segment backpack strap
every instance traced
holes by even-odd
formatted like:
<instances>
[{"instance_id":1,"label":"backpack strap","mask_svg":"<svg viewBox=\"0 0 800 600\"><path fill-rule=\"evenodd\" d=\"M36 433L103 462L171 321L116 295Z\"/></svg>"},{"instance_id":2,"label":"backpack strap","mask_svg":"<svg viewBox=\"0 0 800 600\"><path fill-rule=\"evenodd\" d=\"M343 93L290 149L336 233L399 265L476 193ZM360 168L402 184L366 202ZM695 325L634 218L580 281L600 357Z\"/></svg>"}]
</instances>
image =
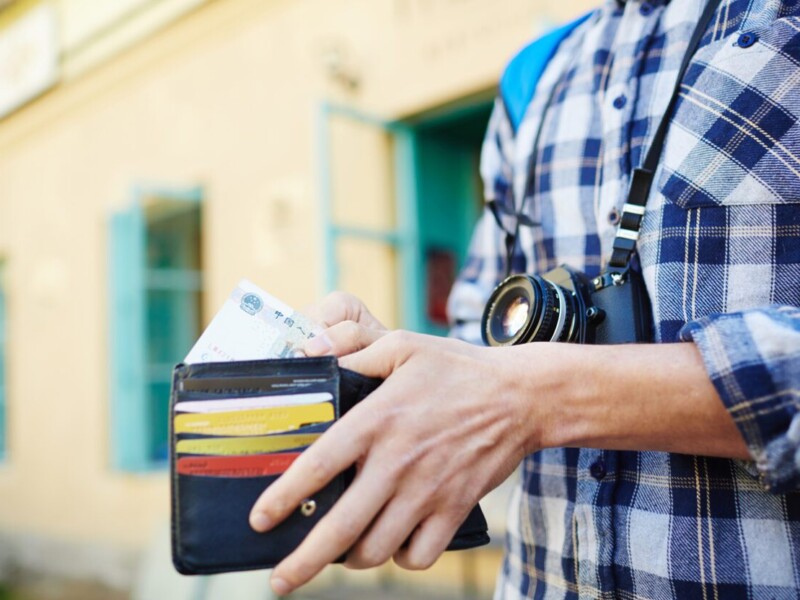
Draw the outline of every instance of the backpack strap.
<instances>
[{"instance_id":1,"label":"backpack strap","mask_svg":"<svg viewBox=\"0 0 800 600\"><path fill-rule=\"evenodd\" d=\"M523 118L528 105L532 99L538 82L548 63L555 53L562 41L568 37L574 30L588 19L595 12L592 11L575 20L552 31L532 42L516 54L508 64L501 78L500 85L500 94L515 133Z\"/></svg>"}]
</instances>

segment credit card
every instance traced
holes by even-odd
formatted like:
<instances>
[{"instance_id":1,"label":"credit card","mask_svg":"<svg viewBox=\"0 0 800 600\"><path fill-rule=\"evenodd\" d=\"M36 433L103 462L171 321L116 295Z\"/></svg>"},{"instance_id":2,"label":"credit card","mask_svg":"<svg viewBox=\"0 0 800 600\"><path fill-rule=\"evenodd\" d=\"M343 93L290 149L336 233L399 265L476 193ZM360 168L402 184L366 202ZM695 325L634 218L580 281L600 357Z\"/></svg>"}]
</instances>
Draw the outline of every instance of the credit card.
<instances>
[{"instance_id":1,"label":"credit card","mask_svg":"<svg viewBox=\"0 0 800 600\"><path fill-rule=\"evenodd\" d=\"M178 434L185 433L227 436L255 436L294 430L309 424L328 422L334 420L334 408L331 402L307 405L210 413L181 413L174 418L174 432Z\"/></svg>"},{"instance_id":2,"label":"credit card","mask_svg":"<svg viewBox=\"0 0 800 600\"><path fill-rule=\"evenodd\" d=\"M317 324L244 278L234 290L184 360L187 364L302 356L302 348L306 341L322 331Z\"/></svg>"},{"instance_id":3,"label":"credit card","mask_svg":"<svg viewBox=\"0 0 800 600\"><path fill-rule=\"evenodd\" d=\"M321 434L289 434L253 437L232 437L178 440L176 444L176 453L181 454L228 456L237 456L278 452L296 449L311 445Z\"/></svg>"},{"instance_id":4,"label":"credit card","mask_svg":"<svg viewBox=\"0 0 800 600\"><path fill-rule=\"evenodd\" d=\"M177 402L174 407L176 412L201 413L221 412L254 409L261 409L288 406L295 406L320 403L332 400L333 396L328 392L302 394L244 397L215 399L211 400Z\"/></svg>"},{"instance_id":5,"label":"credit card","mask_svg":"<svg viewBox=\"0 0 800 600\"><path fill-rule=\"evenodd\" d=\"M176 463L176 469L179 474L224 477L254 477L280 474L286 471L295 459L300 455L299 451L289 453L261 454L242 456L180 457Z\"/></svg>"}]
</instances>

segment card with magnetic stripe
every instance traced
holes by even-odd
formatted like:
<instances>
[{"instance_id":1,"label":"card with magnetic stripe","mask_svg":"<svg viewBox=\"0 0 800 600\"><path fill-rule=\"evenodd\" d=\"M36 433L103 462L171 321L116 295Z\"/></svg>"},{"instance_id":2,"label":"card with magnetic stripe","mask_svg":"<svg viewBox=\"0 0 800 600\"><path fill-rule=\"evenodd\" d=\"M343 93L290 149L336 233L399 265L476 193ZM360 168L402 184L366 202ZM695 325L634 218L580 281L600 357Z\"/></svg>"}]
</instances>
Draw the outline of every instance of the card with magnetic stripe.
<instances>
[{"instance_id":1,"label":"card with magnetic stripe","mask_svg":"<svg viewBox=\"0 0 800 600\"><path fill-rule=\"evenodd\" d=\"M318 392L316 393L294 394L286 394L267 396L224 398L209 400L183 401L175 403L175 412L205 413L268 408L314 404L333 400L333 395L328 392Z\"/></svg>"},{"instance_id":2,"label":"card with magnetic stripe","mask_svg":"<svg viewBox=\"0 0 800 600\"><path fill-rule=\"evenodd\" d=\"M314 434L287 434L267 436L247 437L231 437L179 440L176 444L176 453L183 454L229 456L234 456L271 453L301 448L312 444L322 434L316 433Z\"/></svg>"},{"instance_id":3,"label":"card with magnetic stripe","mask_svg":"<svg viewBox=\"0 0 800 600\"><path fill-rule=\"evenodd\" d=\"M309 424L331 421L335 418L333 405L330 401L317 404L211 413L181 413L174 418L174 430L176 434L187 433L227 436L254 436L293 430Z\"/></svg>"},{"instance_id":4,"label":"card with magnetic stripe","mask_svg":"<svg viewBox=\"0 0 800 600\"><path fill-rule=\"evenodd\" d=\"M176 463L176 469L179 474L224 477L253 477L275 475L285 472L295 459L300 456L300 452L288 452L290 453L262 454L239 456L192 456L179 458Z\"/></svg>"}]
</instances>

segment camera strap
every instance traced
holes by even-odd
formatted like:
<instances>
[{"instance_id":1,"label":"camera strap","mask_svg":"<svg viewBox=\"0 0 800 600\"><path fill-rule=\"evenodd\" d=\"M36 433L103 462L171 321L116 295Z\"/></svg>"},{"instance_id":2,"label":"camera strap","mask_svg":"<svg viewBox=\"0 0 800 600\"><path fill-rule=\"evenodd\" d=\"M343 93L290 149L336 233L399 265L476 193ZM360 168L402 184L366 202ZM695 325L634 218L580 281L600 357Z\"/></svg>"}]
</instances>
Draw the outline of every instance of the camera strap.
<instances>
[{"instance_id":1,"label":"camera strap","mask_svg":"<svg viewBox=\"0 0 800 600\"><path fill-rule=\"evenodd\" d=\"M683 79L688 67L721 0L709 0L701 16L690 40L676 79L676 83L670 101L657 129L650 147L641 166L634 169L626 202L623 207L620 223L614 240L612 255L608 266L625 271L629 268L638 239L647 201L662 152L667 130L681 89Z\"/></svg>"},{"instance_id":2,"label":"camera strap","mask_svg":"<svg viewBox=\"0 0 800 600\"><path fill-rule=\"evenodd\" d=\"M691 37L676 78L676 83L667 108L659 124L650 147L641 166L634 169L628 193L614 241L612 254L609 266L624 272L629 268L635 249L647 201L662 152L666 134L676 102L679 96L683 78L711 20L722 0L709 0ZM518 241L520 225L531 227L538 225L525 214L525 208L528 198L535 194L535 163L546 114L553 102L561 83L556 83L553 88L543 109L540 123L535 137L528 169L524 198L518 210L511 211L495 202L490 202L489 206L499 227L505 232L506 258L506 277L511 273L513 253ZM510 231L506 226L506 222L512 218L516 224Z\"/></svg>"}]
</instances>

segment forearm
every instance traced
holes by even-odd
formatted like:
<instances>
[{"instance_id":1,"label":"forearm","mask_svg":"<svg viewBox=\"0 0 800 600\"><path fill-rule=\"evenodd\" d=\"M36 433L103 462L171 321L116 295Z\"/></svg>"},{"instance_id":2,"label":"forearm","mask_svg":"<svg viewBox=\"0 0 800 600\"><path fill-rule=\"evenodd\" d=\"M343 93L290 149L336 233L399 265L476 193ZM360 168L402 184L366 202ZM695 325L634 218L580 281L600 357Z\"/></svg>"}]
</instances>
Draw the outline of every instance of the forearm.
<instances>
[{"instance_id":1,"label":"forearm","mask_svg":"<svg viewBox=\"0 0 800 600\"><path fill-rule=\"evenodd\" d=\"M514 348L514 361L519 366L515 370L523 378L522 391L540 425L531 441L531 450L541 447L586 447L622 450L648 450L747 459L751 458L745 442L710 381L694 343L613 346L584 346L568 344L531 344Z\"/></svg>"}]
</instances>

